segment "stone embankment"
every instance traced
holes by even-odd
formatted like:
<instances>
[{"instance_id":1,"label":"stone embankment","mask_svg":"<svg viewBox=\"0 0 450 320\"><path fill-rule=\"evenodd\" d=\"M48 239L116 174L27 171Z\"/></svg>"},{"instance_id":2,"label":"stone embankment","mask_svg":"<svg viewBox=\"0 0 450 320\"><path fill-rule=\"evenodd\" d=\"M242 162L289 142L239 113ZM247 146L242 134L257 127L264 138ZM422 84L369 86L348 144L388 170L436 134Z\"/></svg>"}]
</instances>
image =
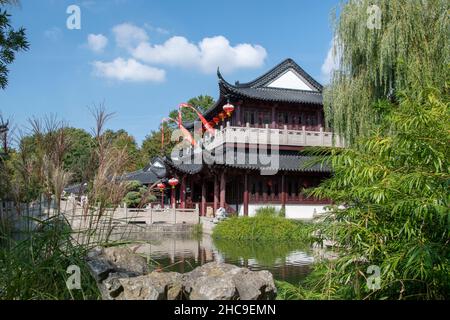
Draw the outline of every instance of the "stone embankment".
<instances>
[{"instance_id":1,"label":"stone embankment","mask_svg":"<svg viewBox=\"0 0 450 320\"><path fill-rule=\"evenodd\" d=\"M104 300L271 300L276 298L276 289L272 274L267 271L254 272L247 269L228 264L214 262L208 263L184 274L173 272L162 272L156 271L150 272L146 259L134 253L127 247L115 247L107 248L97 247L89 252L86 259L91 273L96 280Z\"/></svg>"}]
</instances>

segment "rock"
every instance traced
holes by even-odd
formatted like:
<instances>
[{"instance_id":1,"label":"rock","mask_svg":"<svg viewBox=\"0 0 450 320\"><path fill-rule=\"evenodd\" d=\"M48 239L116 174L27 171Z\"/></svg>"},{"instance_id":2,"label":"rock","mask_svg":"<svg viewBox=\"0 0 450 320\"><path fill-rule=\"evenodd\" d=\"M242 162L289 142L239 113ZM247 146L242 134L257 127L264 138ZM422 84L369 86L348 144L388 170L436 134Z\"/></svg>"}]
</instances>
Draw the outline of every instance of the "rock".
<instances>
[{"instance_id":1,"label":"rock","mask_svg":"<svg viewBox=\"0 0 450 320\"><path fill-rule=\"evenodd\" d=\"M140 256L133 252L129 248L123 247L111 247L105 249L102 255L105 259L115 265L116 269L120 270L129 274L142 275L149 273L148 267L146 259Z\"/></svg>"},{"instance_id":2,"label":"rock","mask_svg":"<svg viewBox=\"0 0 450 320\"><path fill-rule=\"evenodd\" d=\"M163 300L156 288L152 286L151 282L149 280L146 276L141 276L125 279L118 279L123 288L123 297L121 297L125 300Z\"/></svg>"},{"instance_id":3,"label":"rock","mask_svg":"<svg viewBox=\"0 0 450 320\"><path fill-rule=\"evenodd\" d=\"M127 300L176 300L182 298L182 278L181 274L170 272L166 273L154 272L148 275L124 279L118 279L123 288L123 298Z\"/></svg>"},{"instance_id":4,"label":"rock","mask_svg":"<svg viewBox=\"0 0 450 320\"><path fill-rule=\"evenodd\" d=\"M189 295L189 300L237 300L239 297L237 290L234 284L230 275L222 275L224 276L202 277L195 280L192 285Z\"/></svg>"},{"instance_id":5,"label":"rock","mask_svg":"<svg viewBox=\"0 0 450 320\"><path fill-rule=\"evenodd\" d=\"M97 281L103 300L178 300L182 299L193 300L264 300L273 299L277 296L272 274L267 271L252 271L232 265L219 262L211 262L197 268L190 272L183 275L175 272L153 272L149 274L146 260L127 248L109 248L105 249L97 247L91 250L87 256L87 263L91 273Z\"/></svg>"},{"instance_id":6,"label":"rock","mask_svg":"<svg viewBox=\"0 0 450 320\"><path fill-rule=\"evenodd\" d=\"M277 291L276 287L274 283L273 277L271 273L265 270L256 272L248 270L249 269L239 268L237 271L233 270L233 281L237 289L241 301L242 300L271 300L275 299Z\"/></svg>"},{"instance_id":7,"label":"rock","mask_svg":"<svg viewBox=\"0 0 450 320\"><path fill-rule=\"evenodd\" d=\"M99 260L88 260L87 262L90 272L97 282L100 282L104 280L108 277L109 273L113 271L114 270L114 266L110 263L108 261L97 259Z\"/></svg>"},{"instance_id":8,"label":"rock","mask_svg":"<svg viewBox=\"0 0 450 320\"><path fill-rule=\"evenodd\" d=\"M273 276L267 271L254 272L244 268L239 268L232 265L221 263L214 262L203 265L184 275L184 291L189 300L253 300L274 299L276 296L276 288L273 280Z\"/></svg>"},{"instance_id":9,"label":"rock","mask_svg":"<svg viewBox=\"0 0 450 320\"><path fill-rule=\"evenodd\" d=\"M123 287L119 280L120 279L128 278L130 274L118 272L116 273L110 273L110 274L107 279L106 279L101 283L99 285L103 300L111 300L120 299L123 292Z\"/></svg>"}]
</instances>

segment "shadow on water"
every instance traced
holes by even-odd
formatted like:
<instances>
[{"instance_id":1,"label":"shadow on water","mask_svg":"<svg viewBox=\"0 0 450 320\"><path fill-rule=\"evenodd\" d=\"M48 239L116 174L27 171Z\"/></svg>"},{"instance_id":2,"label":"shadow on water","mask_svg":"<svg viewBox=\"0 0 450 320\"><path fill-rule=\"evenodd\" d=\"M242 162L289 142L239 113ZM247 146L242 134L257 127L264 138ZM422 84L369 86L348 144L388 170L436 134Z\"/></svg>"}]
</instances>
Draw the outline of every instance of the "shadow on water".
<instances>
[{"instance_id":1,"label":"shadow on water","mask_svg":"<svg viewBox=\"0 0 450 320\"><path fill-rule=\"evenodd\" d=\"M213 240L208 234L199 238L186 233L160 234L140 232L129 234L128 240L132 240L131 249L149 259L151 265L156 269L161 269L165 271L188 272L203 264L214 261L224 262L247 268L254 271L267 270L271 272L276 280L283 280L295 284L302 280L310 271L311 266L314 261L310 249L307 245L279 243L235 242Z\"/></svg>"}]
</instances>

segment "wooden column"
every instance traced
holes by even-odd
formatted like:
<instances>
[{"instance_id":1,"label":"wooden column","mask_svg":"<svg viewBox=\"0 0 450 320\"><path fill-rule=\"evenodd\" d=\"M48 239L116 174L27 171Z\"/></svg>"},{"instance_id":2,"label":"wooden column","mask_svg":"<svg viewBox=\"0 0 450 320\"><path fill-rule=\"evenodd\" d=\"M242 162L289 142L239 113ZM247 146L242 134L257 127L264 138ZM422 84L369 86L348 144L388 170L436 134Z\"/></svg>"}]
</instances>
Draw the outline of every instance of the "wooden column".
<instances>
[{"instance_id":1,"label":"wooden column","mask_svg":"<svg viewBox=\"0 0 450 320\"><path fill-rule=\"evenodd\" d=\"M271 127L274 128L276 128L277 123L276 114L276 106L278 105L274 105L273 107L272 105L272 115L271 117L272 123Z\"/></svg>"},{"instance_id":2,"label":"wooden column","mask_svg":"<svg viewBox=\"0 0 450 320\"><path fill-rule=\"evenodd\" d=\"M225 204L226 188L226 181L225 170L223 170L220 175L220 207L225 208Z\"/></svg>"},{"instance_id":3,"label":"wooden column","mask_svg":"<svg viewBox=\"0 0 450 320\"><path fill-rule=\"evenodd\" d=\"M205 180L202 180L201 198L201 211L200 215L202 216L206 216L206 185Z\"/></svg>"},{"instance_id":4,"label":"wooden column","mask_svg":"<svg viewBox=\"0 0 450 320\"><path fill-rule=\"evenodd\" d=\"M248 216L249 203L249 199L248 182L248 174L246 171L244 178L244 186L243 203L244 207L243 212L244 210L244 216Z\"/></svg>"},{"instance_id":5,"label":"wooden column","mask_svg":"<svg viewBox=\"0 0 450 320\"><path fill-rule=\"evenodd\" d=\"M214 175L214 213L216 212L219 207L219 192L220 194L219 187L219 179L217 175Z\"/></svg>"},{"instance_id":6,"label":"wooden column","mask_svg":"<svg viewBox=\"0 0 450 320\"><path fill-rule=\"evenodd\" d=\"M240 104L237 104L236 107L235 115L236 121L237 126L241 126L242 121L241 120L241 108Z\"/></svg>"},{"instance_id":7,"label":"wooden column","mask_svg":"<svg viewBox=\"0 0 450 320\"><path fill-rule=\"evenodd\" d=\"M285 174L283 173L281 177L281 204L283 209L285 209L286 201L286 191Z\"/></svg>"},{"instance_id":8,"label":"wooden column","mask_svg":"<svg viewBox=\"0 0 450 320\"><path fill-rule=\"evenodd\" d=\"M186 206L186 176L185 174L182 178L180 192L180 206L183 210Z\"/></svg>"}]
</instances>

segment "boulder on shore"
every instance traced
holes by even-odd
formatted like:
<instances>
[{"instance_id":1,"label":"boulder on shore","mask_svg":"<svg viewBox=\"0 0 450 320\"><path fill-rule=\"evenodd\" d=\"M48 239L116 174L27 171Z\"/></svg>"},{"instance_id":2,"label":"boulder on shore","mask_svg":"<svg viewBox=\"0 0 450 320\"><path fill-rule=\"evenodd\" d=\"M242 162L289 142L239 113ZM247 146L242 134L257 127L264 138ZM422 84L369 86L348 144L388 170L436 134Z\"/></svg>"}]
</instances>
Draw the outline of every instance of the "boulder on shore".
<instances>
[{"instance_id":1,"label":"boulder on shore","mask_svg":"<svg viewBox=\"0 0 450 320\"><path fill-rule=\"evenodd\" d=\"M270 300L276 298L276 289L272 274L267 271L252 271L229 264L214 262L203 265L185 274L173 272L149 272L146 259L136 254L127 248L121 247L102 248L98 247L91 250L88 254L86 260L91 273L96 280L104 300Z\"/></svg>"}]
</instances>

